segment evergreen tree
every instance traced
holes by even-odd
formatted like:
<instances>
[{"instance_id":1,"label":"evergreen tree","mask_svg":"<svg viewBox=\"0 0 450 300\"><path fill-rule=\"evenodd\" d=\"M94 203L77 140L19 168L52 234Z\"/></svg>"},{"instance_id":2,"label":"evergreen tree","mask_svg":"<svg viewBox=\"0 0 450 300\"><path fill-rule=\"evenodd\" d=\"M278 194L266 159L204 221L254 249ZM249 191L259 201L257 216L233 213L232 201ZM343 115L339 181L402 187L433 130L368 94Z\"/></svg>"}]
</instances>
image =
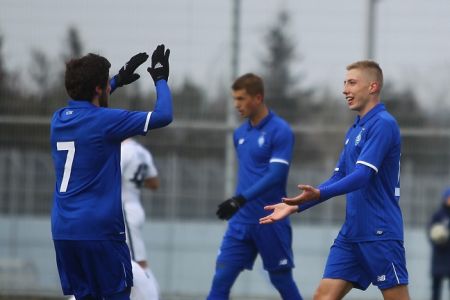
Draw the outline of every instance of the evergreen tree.
<instances>
[{"instance_id":1,"label":"evergreen tree","mask_svg":"<svg viewBox=\"0 0 450 300\"><path fill-rule=\"evenodd\" d=\"M266 103L274 110L283 117L290 121L294 121L298 118L298 114L303 102L309 102L305 100L311 97L311 91L300 88L299 82L303 77L293 72L292 67L295 61L300 59L296 54L296 46L294 41L289 34L290 18L289 13L283 9L278 15L275 24L270 28L265 37L267 52L266 56L261 61L263 68L263 76L265 87L265 95Z\"/></svg>"}]
</instances>

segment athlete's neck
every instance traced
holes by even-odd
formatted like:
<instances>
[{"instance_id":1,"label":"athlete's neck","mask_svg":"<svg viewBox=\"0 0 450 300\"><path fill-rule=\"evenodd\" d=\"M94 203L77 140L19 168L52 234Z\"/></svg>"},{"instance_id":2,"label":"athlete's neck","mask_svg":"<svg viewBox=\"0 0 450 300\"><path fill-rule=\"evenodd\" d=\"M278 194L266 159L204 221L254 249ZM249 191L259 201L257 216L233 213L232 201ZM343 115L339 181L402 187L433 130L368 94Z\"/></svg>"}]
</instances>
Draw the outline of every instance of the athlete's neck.
<instances>
[{"instance_id":1,"label":"athlete's neck","mask_svg":"<svg viewBox=\"0 0 450 300\"><path fill-rule=\"evenodd\" d=\"M371 99L365 106L358 111L358 115L362 118L371 110L378 104L380 103L380 98L378 97Z\"/></svg>"},{"instance_id":2,"label":"athlete's neck","mask_svg":"<svg viewBox=\"0 0 450 300\"><path fill-rule=\"evenodd\" d=\"M258 125L260 121L264 119L269 113L269 110L265 104L263 104L255 113L254 115L249 118L251 125L254 126Z\"/></svg>"}]
</instances>

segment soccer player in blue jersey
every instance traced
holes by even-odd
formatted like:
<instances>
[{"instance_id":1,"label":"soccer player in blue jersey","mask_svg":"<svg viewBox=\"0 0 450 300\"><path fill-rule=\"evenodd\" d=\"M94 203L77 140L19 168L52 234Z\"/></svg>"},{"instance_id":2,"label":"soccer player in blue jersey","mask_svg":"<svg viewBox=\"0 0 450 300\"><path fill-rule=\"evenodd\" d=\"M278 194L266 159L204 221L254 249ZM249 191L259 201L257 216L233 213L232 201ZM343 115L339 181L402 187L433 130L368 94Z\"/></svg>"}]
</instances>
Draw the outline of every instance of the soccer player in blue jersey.
<instances>
[{"instance_id":1,"label":"soccer player in blue jersey","mask_svg":"<svg viewBox=\"0 0 450 300\"><path fill-rule=\"evenodd\" d=\"M354 123L347 132L344 142L344 147L332 176L317 188L307 185L298 185L302 193L293 198L284 198L282 203L265 207L273 212L259 221L263 224L271 224L297 211L301 212L328 199L343 194L347 194L346 219L330 251L323 276L313 299L341 299L353 288L365 290L371 283L379 288L385 300L408 300L409 296L407 285L408 279L403 242L403 221L399 204L400 192L400 161L401 141L399 127L394 117L387 112L384 105L379 101L383 82L382 70L375 61L358 61L348 66L343 91L349 108L358 114Z\"/></svg>"},{"instance_id":2,"label":"soccer player in blue jersey","mask_svg":"<svg viewBox=\"0 0 450 300\"><path fill-rule=\"evenodd\" d=\"M146 53L137 54L109 81L110 62L105 58L95 54L89 54L78 59L73 59L66 64L65 86L70 99L67 106L55 112L52 118L50 132L52 158L54 163L56 180L51 220L52 235L56 254L56 260L63 292L67 295L72 294L78 299L98 299L121 300L130 298L130 289L133 283L130 253L125 241L125 233L121 197L121 179L120 156L121 142L127 138L137 135L145 135L148 130L166 126L172 121L172 103L171 94L167 83L169 72L169 49L165 50L164 45L159 45L153 53L151 66L147 69L155 83L157 95L156 103L153 111L131 111L107 108L109 95L115 88L134 82L140 77L134 71L149 58Z\"/></svg>"},{"instance_id":3,"label":"soccer player in blue jersey","mask_svg":"<svg viewBox=\"0 0 450 300\"><path fill-rule=\"evenodd\" d=\"M217 259L215 273L210 291L207 299L212 300L229 299L230 290L238 275L245 269L251 269L258 253L261 255L264 267L268 271L271 283L275 286L283 299L295 300L302 299L292 276L293 261L291 229L289 218L269 226L260 226L259 219L265 214L264 206L274 203L273 201L286 195L286 184L294 143L294 135L288 124L268 108L263 101L264 95L264 87L261 78L253 74L246 74L236 79L232 86L232 92L235 106L241 115L248 120L235 130L233 138L239 164L237 190L234 196L220 204L216 214L220 219L229 220L228 227L223 239Z\"/></svg>"}]
</instances>

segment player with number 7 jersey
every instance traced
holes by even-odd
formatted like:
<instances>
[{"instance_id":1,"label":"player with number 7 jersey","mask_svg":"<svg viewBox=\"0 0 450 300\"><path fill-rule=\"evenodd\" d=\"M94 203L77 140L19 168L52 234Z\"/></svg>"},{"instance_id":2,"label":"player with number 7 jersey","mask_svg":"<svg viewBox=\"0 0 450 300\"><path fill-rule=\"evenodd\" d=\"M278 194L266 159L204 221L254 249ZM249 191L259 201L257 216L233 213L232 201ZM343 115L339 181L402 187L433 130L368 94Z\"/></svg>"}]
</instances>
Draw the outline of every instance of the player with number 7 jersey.
<instances>
[{"instance_id":1,"label":"player with number 7 jersey","mask_svg":"<svg viewBox=\"0 0 450 300\"><path fill-rule=\"evenodd\" d=\"M108 299L114 295L114 299L128 299L132 282L130 254L125 242L125 229L123 217L121 197L121 179L120 156L121 142L129 137L146 134L148 130L166 126L172 121L172 100L170 90L167 84L169 68L168 64L169 50L164 51L164 45L160 45L153 53L151 66L148 70L154 81L156 87L157 99L153 111L131 111L107 108L109 95L115 88L133 82L140 77L133 72L149 58L146 53L137 54L109 81L110 64L106 58L93 54L69 61L66 66L65 80L66 90L71 98L67 106L56 111L52 117L50 129L51 148L56 177L51 224L59 274L64 294L74 294L77 299L87 297Z\"/></svg>"}]
</instances>

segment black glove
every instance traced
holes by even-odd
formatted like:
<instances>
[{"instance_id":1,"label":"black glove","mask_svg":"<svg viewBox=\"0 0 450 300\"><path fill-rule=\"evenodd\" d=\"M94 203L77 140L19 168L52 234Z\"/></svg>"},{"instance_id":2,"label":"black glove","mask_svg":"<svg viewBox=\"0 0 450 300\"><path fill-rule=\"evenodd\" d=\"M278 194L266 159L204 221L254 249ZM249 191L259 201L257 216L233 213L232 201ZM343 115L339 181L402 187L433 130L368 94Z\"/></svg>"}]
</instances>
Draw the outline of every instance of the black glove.
<instances>
[{"instance_id":1,"label":"black glove","mask_svg":"<svg viewBox=\"0 0 450 300\"><path fill-rule=\"evenodd\" d=\"M117 87L121 87L121 86L129 84L135 81L140 78L140 75L135 73L136 69L147 60L149 56L148 54L144 52L145 53L140 53L135 55L120 69L118 74L115 76L116 82Z\"/></svg>"},{"instance_id":2,"label":"black glove","mask_svg":"<svg viewBox=\"0 0 450 300\"><path fill-rule=\"evenodd\" d=\"M169 76L169 61L170 49L164 50L165 46L163 44L157 46L152 55L152 59L151 66L147 70L152 77L155 83L159 80L163 79L167 81Z\"/></svg>"},{"instance_id":3,"label":"black glove","mask_svg":"<svg viewBox=\"0 0 450 300\"><path fill-rule=\"evenodd\" d=\"M218 207L216 214L218 218L224 220L228 220L245 204L246 200L242 195L237 195L221 203Z\"/></svg>"}]
</instances>

